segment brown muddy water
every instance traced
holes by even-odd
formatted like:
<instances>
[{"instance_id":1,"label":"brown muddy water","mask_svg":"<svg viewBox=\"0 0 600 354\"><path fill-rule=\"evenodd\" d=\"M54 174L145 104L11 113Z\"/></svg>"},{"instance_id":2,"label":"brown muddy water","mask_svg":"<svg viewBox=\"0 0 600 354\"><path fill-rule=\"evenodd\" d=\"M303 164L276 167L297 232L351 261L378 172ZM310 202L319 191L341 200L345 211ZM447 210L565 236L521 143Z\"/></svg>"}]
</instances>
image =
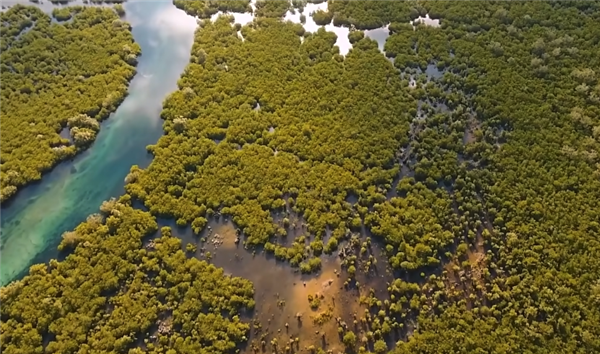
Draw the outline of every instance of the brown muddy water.
<instances>
[{"instance_id":1,"label":"brown muddy water","mask_svg":"<svg viewBox=\"0 0 600 354\"><path fill-rule=\"evenodd\" d=\"M223 217L212 219L200 235L195 235L190 228L177 227L173 222L163 221L160 226L171 226L173 235L181 239L183 248L190 242L198 247L196 252L188 255L209 261L213 264L224 269L228 275L243 277L254 283L256 306L250 317L245 319L252 324L248 344L241 349L242 353L275 352L291 353L320 347L332 353L345 352L339 327L354 331L358 344L369 330L368 325L360 322L368 307L359 301L361 295L368 297L372 288L379 299L387 298L387 282L393 280L385 257L381 252L380 246L373 241L367 254L361 258L366 260L371 253L377 260L377 266L366 275L362 270L362 263L357 267L356 278L358 285L353 281L346 283L349 277L337 252L330 256L325 255L321 256L322 264L321 270L315 274L301 274L298 268L293 268L286 262L277 260L261 249L244 249L243 236L237 244L236 227L231 221ZM301 231L288 230L288 243L295 238ZM313 298L313 307L308 299ZM388 344L393 345L394 341L390 339ZM319 305L314 307L317 297ZM341 242L338 251L345 244ZM366 238L362 235L361 242ZM310 239L306 243L307 247Z\"/></svg>"}]
</instances>

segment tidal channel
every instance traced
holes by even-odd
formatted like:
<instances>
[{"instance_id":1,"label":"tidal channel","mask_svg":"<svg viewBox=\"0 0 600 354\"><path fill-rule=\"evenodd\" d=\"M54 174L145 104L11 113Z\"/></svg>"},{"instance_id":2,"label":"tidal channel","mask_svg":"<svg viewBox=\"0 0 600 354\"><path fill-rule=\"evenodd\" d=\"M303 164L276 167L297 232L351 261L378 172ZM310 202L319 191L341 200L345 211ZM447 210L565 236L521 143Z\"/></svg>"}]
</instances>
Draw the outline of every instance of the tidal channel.
<instances>
[{"instance_id":1,"label":"tidal channel","mask_svg":"<svg viewBox=\"0 0 600 354\"><path fill-rule=\"evenodd\" d=\"M131 23L135 41L143 48L136 74L129 86L129 95L112 116L104 122L96 141L87 151L77 156L74 160L60 164L43 177L42 181L24 188L13 201L2 207L0 241L2 256L0 260L0 284L4 285L26 273L30 265L59 257L57 249L63 232L72 229L90 214L97 212L102 201L123 194L124 179L132 165L147 166L153 157L146 152L145 146L156 142L163 133L160 115L164 98L177 88L177 81L188 62L194 35L197 25L196 20L175 7L170 0L129 0L124 6L127 14L125 20ZM46 11L52 11L52 5L46 1L40 6Z\"/></svg>"}]
</instances>

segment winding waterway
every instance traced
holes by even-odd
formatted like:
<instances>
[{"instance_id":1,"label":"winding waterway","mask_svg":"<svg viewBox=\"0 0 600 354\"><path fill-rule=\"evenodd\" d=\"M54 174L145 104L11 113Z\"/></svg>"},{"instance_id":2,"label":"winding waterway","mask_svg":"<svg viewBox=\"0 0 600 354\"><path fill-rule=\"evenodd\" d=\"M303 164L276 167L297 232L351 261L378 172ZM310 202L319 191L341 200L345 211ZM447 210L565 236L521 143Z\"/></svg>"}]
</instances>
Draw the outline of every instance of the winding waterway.
<instances>
[{"instance_id":1,"label":"winding waterway","mask_svg":"<svg viewBox=\"0 0 600 354\"><path fill-rule=\"evenodd\" d=\"M117 197L123 193L124 178L132 165L147 166L153 157L146 152L145 147L156 142L162 134L161 108L164 98L177 87L177 81L188 62L197 21L172 5L172 0L130 0L125 3L126 20L132 24L134 39L141 45L142 53L137 68L138 72L129 86L129 95L118 109L102 126L101 132L92 147L71 161L57 166L39 182L23 189L14 200L2 207L0 239L0 285L4 285L11 281L24 275L31 264L47 261L60 256L57 247L63 232L72 229L90 214L97 212L100 204L111 197ZM348 39L349 29L330 24L322 27L338 36L336 44L343 56L353 48ZM327 8L327 2L319 4L307 4L303 12L307 19L303 26L307 32L315 32L320 28L310 16L314 11ZM377 41L380 51L389 35L388 26L365 32L365 35ZM235 22L244 25L254 18L253 13L234 14ZM300 11L289 11L284 19L300 24ZM37 5L49 13L56 6L47 1ZM4 0L3 5L10 6L25 0ZM81 0L75 0L68 5L81 4ZM213 20L221 13L213 15Z\"/></svg>"},{"instance_id":2,"label":"winding waterway","mask_svg":"<svg viewBox=\"0 0 600 354\"><path fill-rule=\"evenodd\" d=\"M1 246L0 271L0 284L4 285L23 274L31 264L58 257L57 245L60 241L60 234L73 228L90 214L96 212L103 201L123 193L124 178L132 165L148 166L152 156L146 153L145 146L156 142L162 134L161 108L164 98L177 87L177 81L188 62L194 32L197 26L195 19L176 9L171 0L130 0L125 5L127 16L126 20L132 24L134 38L142 49L142 55L139 59L138 72L130 84L129 95L115 113L104 123L97 139L91 148L70 162L59 165L44 177L41 182L24 188L12 202L2 208L0 242ZM44 3L44 10L52 9Z\"/></svg>"}]
</instances>

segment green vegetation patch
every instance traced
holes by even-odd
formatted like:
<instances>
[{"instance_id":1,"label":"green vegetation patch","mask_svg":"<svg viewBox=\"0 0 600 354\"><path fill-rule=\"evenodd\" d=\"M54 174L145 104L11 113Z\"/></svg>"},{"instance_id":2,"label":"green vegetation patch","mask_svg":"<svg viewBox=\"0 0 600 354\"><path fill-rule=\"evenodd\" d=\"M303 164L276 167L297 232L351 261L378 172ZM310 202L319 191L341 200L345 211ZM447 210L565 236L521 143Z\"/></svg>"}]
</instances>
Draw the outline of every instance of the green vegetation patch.
<instances>
[{"instance_id":1,"label":"green vegetation patch","mask_svg":"<svg viewBox=\"0 0 600 354\"><path fill-rule=\"evenodd\" d=\"M134 209L124 199L108 201L101 206L102 214L92 215L74 230L63 235L62 248L75 249L64 261L51 260L49 265L41 264L32 266L28 276L3 288L0 293L2 326L1 347L2 353L74 353L79 351L125 353L163 353L171 351L181 353L223 353L232 352L236 344L245 341L250 326L239 319L240 312L254 309L253 284L240 278L225 276L223 270L200 260L187 258L181 246L181 240L171 236L170 228L162 228L161 237L142 248L142 239L156 232L158 224L149 213ZM142 342L145 350L139 348Z\"/></svg>"},{"instance_id":2,"label":"green vegetation patch","mask_svg":"<svg viewBox=\"0 0 600 354\"><path fill-rule=\"evenodd\" d=\"M415 76L417 82L412 94L424 103L426 115L412 124L414 139L405 147L407 164L415 177L402 180L398 187L399 200L395 198L375 207L376 214L365 218L373 232L386 240L390 262L404 269L402 273L421 287L416 296L401 298L415 317L406 324L418 324L418 331L405 343L401 341L396 353L473 352L595 352L600 348L599 274L600 230L600 167L597 152L600 147L600 86L598 79L600 59L597 54L599 8L597 3L533 2L430 2L423 5L432 18L440 18L441 29L418 25L415 31L402 20L389 26L392 33L385 46L387 56L395 58L395 67ZM446 71L436 83L428 83L423 72L431 64ZM436 113L429 108L440 100L451 108L449 113ZM431 251L442 264L437 269ZM454 245L443 247L450 239L454 239ZM391 298L401 296L391 289Z\"/></svg>"},{"instance_id":3,"label":"green vegetation patch","mask_svg":"<svg viewBox=\"0 0 600 354\"><path fill-rule=\"evenodd\" d=\"M250 0L173 0L173 4L186 12L190 15L199 17L200 18L208 18L220 11L225 12L252 12L252 9L250 5Z\"/></svg>"},{"instance_id":4,"label":"green vegetation patch","mask_svg":"<svg viewBox=\"0 0 600 354\"><path fill-rule=\"evenodd\" d=\"M105 5L109 5L111 4L116 7L120 5L126 1L127 0L84 0L83 2L84 4ZM55 5L65 5L69 3L69 1L67 0L50 0L51 3ZM37 3L41 2L41 0L32 0L32 2Z\"/></svg>"},{"instance_id":5,"label":"green vegetation patch","mask_svg":"<svg viewBox=\"0 0 600 354\"><path fill-rule=\"evenodd\" d=\"M393 268L412 271L421 267L436 266L441 262L440 257L445 249L454 242L455 235L452 231L458 220L452 209L452 202L448 194L442 190L437 190L437 194L419 183L404 198L396 197L385 203L376 205L373 213L368 214L364 223L369 226L373 234L383 238L386 244L386 250L390 256L390 264Z\"/></svg>"},{"instance_id":6,"label":"green vegetation patch","mask_svg":"<svg viewBox=\"0 0 600 354\"><path fill-rule=\"evenodd\" d=\"M99 122L113 113L127 94L128 81L133 77L140 49L134 41L128 24L120 20L118 15L112 9L91 7L67 7L54 12L59 20L70 20L66 23L51 23L51 17L37 8L16 5L0 15L1 29L0 58L2 89L1 94L2 104L0 108L1 120L1 183L0 198L3 202L16 193L17 189L32 181L39 180L44 172L49 170L60 161L70 158L90 145L99 130ZM68 126L73 143L58 134Z\"/></svg>"},{"instance_id":7,"label":"green vegetation patch","mask_svg":"<svg viewBox=\"0 0 600 354\"><path fill-rule=\"evenodd\" d=\"M285 16L286 12L291 9L291 2L288 0L257 0L256 5L256 16L261 17L265 17L280 18Z\"/></svg>"},{"instance_id":8,"label":"green vegetation patch","mask_svg":"<svg viewBox=\"0 0 600 354\"><path fill-rule=\"evenodd\" d=\"M357 31L350 34L354 47L345 58L337 52L335 35L322 30L306 35L300 25L279 21L283 6L262 4L264 15L241 30L244 40L240 39L229 15L212 22L204 21L196 35L190 63L179 82L179 89L166 99L163 112L165 135L148 149L156 157L146 170L134 166L127 178L126 192L145 203L153 215L169 215L200 233L211 217L220 213L232 217L247 245L264 245L265 250L309 273L325 265L318 256L338 249L347 278L345 288L357 292L364 312L354 311L351 325L336 317L337 334L348 352L441 353L594 353L600 351L600 108L599 6L597 2L334 2L320 16L361 28L373 28L391 22L385 52L394 64L379 53L376 43ZM103 204L102 211L63 237L62 249L76 249L64 262L32 267L29 277L2 289L2 350L40 352L43 338L51 338L46 352L73 352L80 349L125 352L142 338L150 352L229 352L246 339L248 328L236 315L254 307L251 284L195 259L187 259L180 242L165 227L161 237L142 250L140 238L158 228L151 214L131 209L128 196ZM362 270L381 279L385 270L377 266L375 241L352 233L364 227L380 242L394 272L383 293L358 282ZM427 14L442 21L440 28L407 25L407 20ZM297 221L308 227L287 248L280 241ZM71 119L78 129L94 130L86 116ZM306 295L312 309L322 308L321 296ZM332 315L325 308L313 321L330 322ZM324 352L311 344L309 352ZM271 342L274 351L278 350L276 337Z\"/></svg>"},{"instance_id":9,"label":"green vegetation patch","mask_svg":"<svg viewBox=\"0 0 600 354\"><path fill-rule=\"evenodd\" d=\"M333 238L343 238L351 225L360 226L359 214L347 199L356 195L363 205L385 199L384 190L389 186L398 169L394 164L395 152L407 136L410 109L415 107L393 66L378 51L376 42L365 37L346 58L338 54L335 34L320 30L314 34L307 34L302 43L299 36L305 33L300 25L272 19L261 19L241 29L245 42L238 37L229 17L221 17L214 23L204 22L196 37L192 52L192 60L179 82L180 89L167 98L164 106L165 134L157 144L148 147L155 157L148 169L133 168L131 173L137 177L125 188L134 197L143 200L153 213L173 216L183 223L203 225L207 212L220 210L222 214L231 215L251 245L263 244L279 233L271 215L281 211L302 216L308 225L308 231L318 238L324 237L327 228L333 230Z\"/></svg>"},{"instance_id":10,"label":"green vegetation patch","mask_svg":"<svg viewBox=\"0 0 600 354\"><path fill-rule=\"evenodd\" d=\"M329 23L333 17L333 23L337 26L344 26L348 27L353 26L358 29L373 29L385 26L391 22L407 22L410 20L426 14L426 10L415 1L328 1L328 7L327 11L318 11L313 14L316 23Z\"/></svg>"}]
</instances>

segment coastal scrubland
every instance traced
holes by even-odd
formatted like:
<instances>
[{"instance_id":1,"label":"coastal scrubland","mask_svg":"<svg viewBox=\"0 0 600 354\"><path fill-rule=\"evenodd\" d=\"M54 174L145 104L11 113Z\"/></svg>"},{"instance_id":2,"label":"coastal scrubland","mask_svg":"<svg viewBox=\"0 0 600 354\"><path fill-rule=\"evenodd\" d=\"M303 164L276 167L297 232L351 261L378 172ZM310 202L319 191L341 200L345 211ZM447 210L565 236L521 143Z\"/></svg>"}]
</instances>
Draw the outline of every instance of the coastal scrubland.
<instances>
[{"instance_id":1,"label":"coastal scrubland","mask_svg":"<svg viewBox=\"0 0 600 354\"><path fill-rule=\"evenodd\" d=\"M123 197L103 203L101 211L64 236L61 248L72 253L63 261L31 267L29 276L2 289L2 349L11 352L76 352L75 348L123 353L152 352L243 352L508 353L591 353L600 351L600 133L600 42L600 6L594 2L454 2L334 1L316 16L350 28L351 51L340 56L335 35L322 29L308 34L301 25L280 20L289 7L301 8L299 2L257 3L257 19L245 26L234 25L229 15L201 22L179 88L163 102L164 136L146 149L155 156L148 168L132 167ZM209 17L222 2L200 1L178 4L194 16ZM362 31L390 24L384 52ZM408 22L426 14L440 21L440 28ZM155 218L176 220L173 228L159 228ZM186 247L176 234L191 229ZM147 211L131 208L133 203L143 203ZM249 2L239 1L234 6L247 9Z\"/></svg>"},{"instance_id":2,"label":"coastal scrubland","mask_svg":"<svg viewBox=\"0 0 600 354\"><path fill-rule=\"evenodd\" d=\"M51 16L33 6L16 5L0 13L1 31L0 47L1 55L1 78L2 84L0 112L1 116L1 180L0 201L6 201L27 184L41 179L43 174L60 162L68 159L90 146L101 128L99 122L107 118L125 98L129 81L134 75L140 48L134 41L129 24L121 20L115 10L108 8L78 6L55 9Z\"/></svg>"}]
</instances>

